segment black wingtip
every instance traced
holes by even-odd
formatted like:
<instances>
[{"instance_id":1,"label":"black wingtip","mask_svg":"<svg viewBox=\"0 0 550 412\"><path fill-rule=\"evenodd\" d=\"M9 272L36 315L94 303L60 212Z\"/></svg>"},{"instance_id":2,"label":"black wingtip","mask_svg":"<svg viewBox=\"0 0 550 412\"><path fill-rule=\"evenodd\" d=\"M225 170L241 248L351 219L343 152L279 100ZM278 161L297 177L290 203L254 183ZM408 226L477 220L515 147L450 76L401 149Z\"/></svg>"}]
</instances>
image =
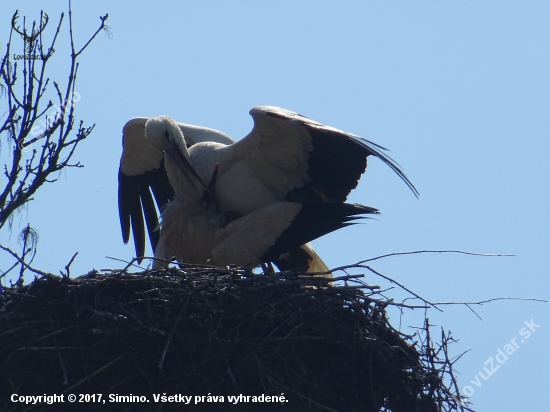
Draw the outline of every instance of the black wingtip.
<instances>
[{"instance_id":1,"label":"black wingtip","mask_svg":"<svg viewBox=\"0 0 550 412\"><path fill-rule=\"evenodd\" d=\"M397 162L385 153L388 149L374 142L360 137L319 123L304 116L288 110L272 107L253 108L251 112L259 108L265 115L300 124L306 127L312 135L312 142L314 149L310 154L308 173L312 182L312 190L320 190L330 201L343 202L351 190L355 188L366 167L366 157L373 155L379 158L391 168L405 183L417 198L419 198L419 192L403 171ZM297 193L291 193L287 200L304 197L304 189L297 189Z\"/></svg>"},{"instance_id":2,"label":"black wingtip","mask_svg":"<svg viewBox=\"0 0 550 412\"><path fill-rule=\"evenodd\" d=\"M394 171L405 183L413 193L418 200L420 193L419 192L414 185L406 175L401 168L398 162L388 155L382 152L381 150L386 151L390 150L371 141L364 138L356 138L370 153L372 155L380 159Z\"/></svg>"},{"instance_id":3,"label":"black wingtip","mask_svg":"<svg viewBox=\"0 0 550 412\"><path fill-rule=\"evenodd\" d=\"M274 245L266 252L262 258L265 261L274 261L282 254L297 247L326 234L344 227L354 224L354 221L364 217L359 215L375 214L379 214L378 210L374 208L357 204L353 204L334 202L326 202L324 203L306 203L302 205L300 210L294 218L289 226L276 241Z\"/></svg>"},{"instance_id":4,"label":"black wingtip","mask_svg":"<svg viewBox=\"0 0 550 412\"><path fill-rule=\"evenodd\" d=\"M159 240L158 223L157 207L158 211L173 198L174 192L170 185L162 160L160 167L139 175L131 176L125 174L119 170L118 206L122 237L125 244L129 243L131 232L134 239L135 255L140 264L145 253L146 245L146 226L153 253Z\"/></svg>"}]
</instances>

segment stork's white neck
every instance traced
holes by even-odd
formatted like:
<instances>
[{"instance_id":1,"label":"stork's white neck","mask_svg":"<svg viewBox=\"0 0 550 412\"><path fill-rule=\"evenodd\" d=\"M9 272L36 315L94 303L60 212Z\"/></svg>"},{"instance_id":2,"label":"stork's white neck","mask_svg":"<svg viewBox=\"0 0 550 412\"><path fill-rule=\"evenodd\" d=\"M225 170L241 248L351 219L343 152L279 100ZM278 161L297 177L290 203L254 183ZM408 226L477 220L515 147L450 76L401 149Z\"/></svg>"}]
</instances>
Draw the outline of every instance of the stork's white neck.
<instances>
[{"instance_id":1,"label":"stork's white neck","mask_svg":"<svg viewBox=\"0 0 550 412\"><path fill-rule=\"evenodd\" d=\"M229 136L222 132L214 129L193 125L181 123L177 123L185 138L189 146L192 145L203 142L215 142L225 144L232 144L233 140Z\"/></svg>"}]
</instances>

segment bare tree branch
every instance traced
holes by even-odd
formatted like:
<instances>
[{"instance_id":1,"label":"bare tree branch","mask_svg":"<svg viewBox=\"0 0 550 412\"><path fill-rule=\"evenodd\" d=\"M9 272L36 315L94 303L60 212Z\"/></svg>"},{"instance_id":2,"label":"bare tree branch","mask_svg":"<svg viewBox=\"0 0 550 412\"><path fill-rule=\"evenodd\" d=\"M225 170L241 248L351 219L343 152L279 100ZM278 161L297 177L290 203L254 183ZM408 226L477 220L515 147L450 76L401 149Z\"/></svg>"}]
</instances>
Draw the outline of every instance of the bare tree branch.
<instances>
[{"instance_id":1,"label":"bare tree branch","mask_svg":"<svg viewBox=\"0 0 550 412\"><path fill-rule=\"evenodd\" d=\"M40 12L40 20L28 25L25 17L21 17L16 9L12 19L12 25L5 53L0 62L0 86L6 105L4 110L0 110L6 117L0 124L0 151L6 148L11 151L3 167L3 176L0 181L0 230L7 224L10 229L14 217L18 210L32 200L38 189L47 183L55 182L62 170L83 166L73 160L76 147L92 133L94 125L86 126L82 120L76 120L75 105L81 97L76 88L76 83L80 56L97 36L100 31L110 29L106 25L107 15L100 17L100 23L97 29L77 52L74 39L71 5L69 0L69 26L70 54L69 75L65 83L59 83L49 77L48 70L49 63L56 52L55 48L60 37L65 14L61 14L50 41L47 45L47 33L52 26L47 26L50 19L45 12ZM19 42L22 37L22 54L13 53L14 48ZM21 257L24 262L27 254L26 246L22 244L23 250ZM27 268L22 264L19 278Z\"/></svg>"},{"instance_id":2,"label":"bare tree branch","mask_svg":"<svg viewBox=\"0 0 550 412\"><path fill-rule=\"evenodd\" d=\"M9 248L0 244L0 249L5 251L6 252L7 252L18 261L21 265L25 266L25 268L34 273L42 276L46 276L50 275L48 273L34 268L27 263L15 252L14 252Z\"/></svg>"}]
</instances>

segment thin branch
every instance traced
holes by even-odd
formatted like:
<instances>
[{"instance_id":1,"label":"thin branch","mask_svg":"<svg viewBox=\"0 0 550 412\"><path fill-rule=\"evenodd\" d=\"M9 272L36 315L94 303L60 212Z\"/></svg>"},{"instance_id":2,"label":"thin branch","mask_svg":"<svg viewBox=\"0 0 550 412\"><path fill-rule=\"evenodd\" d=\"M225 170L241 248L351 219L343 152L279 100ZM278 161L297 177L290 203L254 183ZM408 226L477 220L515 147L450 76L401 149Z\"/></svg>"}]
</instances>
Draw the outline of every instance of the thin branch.
<instances>
[{"instance_id":1,"label":"thin branch","mask_svg":"<svg viewBox=\"0 0 550 412\"><path fill-rule=\"evenodd\" d=\"M101 21L101 25L100 26L87 42L76 54L76 56L80 55L88 46L95 38L99 33L100 31L105 30L109 27L107 26L106 26L105 22L108 18L108 14L103 15L105 16L100 16Z\"/></svg>"},{"instance_id":2,"label":"thin branch","mask_svg":"<svg viewBox=\"0 0 550 412\"><path fill-rule=\"evenodd\" d=\"M490 302L502 300L510 300L529 301L533 301L537 302L548 303L548 301L546 300L534 298L512 297L496 297L498 298L493 298L475 302L438 302L434 305L482 305Z\"/></svg>"},{"instance_id":3,"label":"thin branch","mask_svg":"<svg viewBox=\"0 0 550 412\"><path fill-rule=\"evenodd\" d=\"M437 305L427 300L414 292L399 282L377 271L369 266L363 265L358 265L361 267L365 268L369 270L373 273L394 284L395 284L415 297L432 307L433 307L439 311L442 312L442 310L436 306Z\"/></svg>"},{"instance_id":4,"label":"thin branch","mask_svg":"<svg viewBox=\"0 0 550 412\"><path fill-rule=\"evenodd\" d=\"M28 264L16 253L11 250L11 249L0 244L0 249L1 249L7 252L15 258L19 263L23 265L29 270L32 272L42 276L47 276L52 274L45 272L39 270L32 267Z\"/></svg>"},{"instance_id":5,"label":"thin branch","mask_svg":"<svg viewBox=\"0 0 550 412\"><path fill-rule=\"evenodd\" d=\"M474 256L493 257L511 257L516 256L511 254L491 254L471 252L456 250L415 250L417 251L398 252L390 253L371 258L357 262L355 265L360 265L369 262L381 259L388 257L396 256L417 254L432 253L450 253L470 255Z\"/></svg>"}]
</instances>

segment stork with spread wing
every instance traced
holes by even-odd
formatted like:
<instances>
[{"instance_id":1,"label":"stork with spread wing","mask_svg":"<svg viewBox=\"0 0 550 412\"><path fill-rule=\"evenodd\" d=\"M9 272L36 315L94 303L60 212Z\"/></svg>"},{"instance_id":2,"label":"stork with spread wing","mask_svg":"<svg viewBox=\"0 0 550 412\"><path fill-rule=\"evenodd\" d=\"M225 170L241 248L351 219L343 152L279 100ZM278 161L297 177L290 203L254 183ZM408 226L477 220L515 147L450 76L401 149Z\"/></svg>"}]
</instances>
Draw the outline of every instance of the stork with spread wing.
<instances>
[{"instance_id":1,"label":"stork with spread wing","mask_svg":"<svg viewBox=\"0 0 550 412\"><path fill-rule=\"evenodd\" d=\"M347 206L318 206L323 203L343 204L351 190L357 186L360 177L366 168L368 155L378 157L398 174L416 196L418 191L393 160L384 153L384 148L372 142L321 124L293 112L274 107L260 106L249 111L254 120L254 128L246 137L236 142L223 133L212 129L178 123L166 116L148 119L136 118L129 121L123 129L123 151L119 174L119 210L123 239L127 244L132 230L137 257L143 256L145 251L145 225L154 251L167 223L160 232L156 231L158 220L155 204L161 211L176 195L183 211L199 204L216 169L215 199L216 215L224 220L229 216L243 228L248 226L245 221L258 223L265 218L269 206L287 216L267 238L274 244L284 232L281 228L314 208L339 208L340 224L358 213L373 213L365 210L347 215L340 211ZM287 262L293 262L297 256L305 255L311 271L328 270L310 246L306 244L300 247L290 246L288 250L281 249ZM316 214L318 221L295 225L311 233L323 218ZM296 210L289 214L289 206L278 205L285 202L295 204ZM222 224L215 224L216 233L226 229ZM300 238L310 240L318 236L305 235ZM284 259L279 265L285 266Z\"/></svg>"}]
</instances>

